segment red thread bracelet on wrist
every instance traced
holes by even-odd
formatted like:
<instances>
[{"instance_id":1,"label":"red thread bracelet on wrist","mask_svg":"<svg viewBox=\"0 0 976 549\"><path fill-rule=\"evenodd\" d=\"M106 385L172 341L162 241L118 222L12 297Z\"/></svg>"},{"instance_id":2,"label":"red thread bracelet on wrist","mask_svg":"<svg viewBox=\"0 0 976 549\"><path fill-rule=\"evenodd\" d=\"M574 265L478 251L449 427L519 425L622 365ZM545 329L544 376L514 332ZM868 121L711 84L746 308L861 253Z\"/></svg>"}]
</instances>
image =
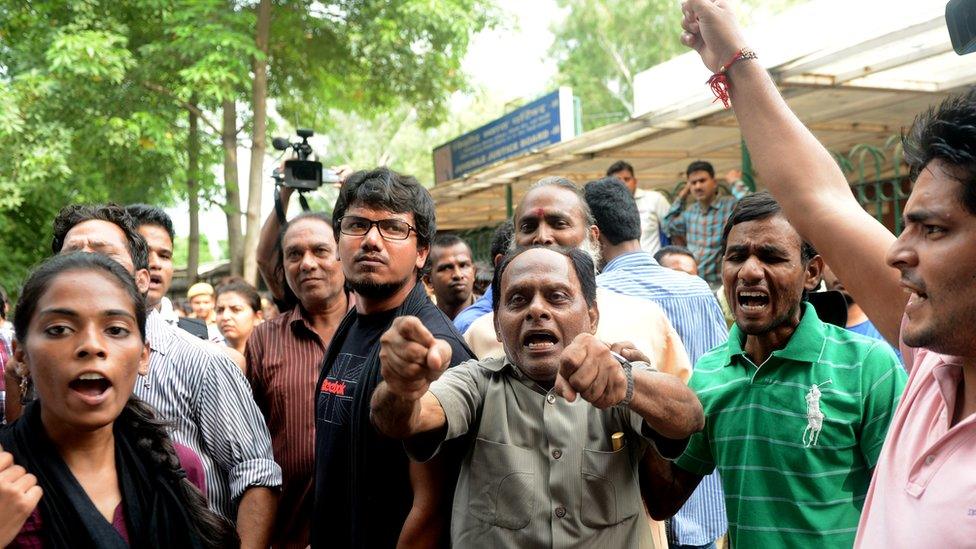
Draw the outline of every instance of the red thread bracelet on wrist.
<instances>
[{"instance_id":1,"label":"red thread bracelet on wrist","mask_svg":"<svg viewBox=\"0 0 976 549\"><path fill-rule=\"evenodd\" d=\"M720 67L718 71L709 78L707 82L715 96L715 101L721 100L725 109L730 108L730 84L726 73L731 66L739 60L748 59L756 59L758 56L751 48L742 48L734 55L730 61Z\"/></svg>"}]
</instances>

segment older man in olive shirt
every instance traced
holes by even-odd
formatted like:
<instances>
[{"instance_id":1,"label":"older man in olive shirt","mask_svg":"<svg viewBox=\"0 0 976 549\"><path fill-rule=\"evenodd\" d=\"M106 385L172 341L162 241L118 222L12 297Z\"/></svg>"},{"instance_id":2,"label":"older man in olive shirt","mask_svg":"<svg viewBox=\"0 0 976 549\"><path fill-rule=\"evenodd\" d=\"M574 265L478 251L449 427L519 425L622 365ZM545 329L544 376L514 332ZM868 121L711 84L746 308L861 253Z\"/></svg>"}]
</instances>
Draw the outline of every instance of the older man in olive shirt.
<instances>
[{"instance_id":1,"label":"older man in olive shirt","mask_svg":"<svg viewBox=\"0 0 976 549\"><path fill-rule=\"evenodd\" d=\"M399 317L381 340L382 382L372 399L372 418L378 429L390 436L405 439L410 456L422 461L436 454L441 442L475 432L457 484L452 521L452 543L460 547L522 546L527 547L653 547L635 470L643 453L650 445L667 458L680 452L691 434L701 429L704 421L698 398L676 377L655 372L644 362L631 363L594 337L599 316L593 263L584 251L534 246L511 253L498 268L493 283L495 323L506 352L506 358L470 361L445 371L451 352L448 344L433 337L415 318ZM615 347L635 360L638 356L624 344Z\"/></svg>"}]
</instances>

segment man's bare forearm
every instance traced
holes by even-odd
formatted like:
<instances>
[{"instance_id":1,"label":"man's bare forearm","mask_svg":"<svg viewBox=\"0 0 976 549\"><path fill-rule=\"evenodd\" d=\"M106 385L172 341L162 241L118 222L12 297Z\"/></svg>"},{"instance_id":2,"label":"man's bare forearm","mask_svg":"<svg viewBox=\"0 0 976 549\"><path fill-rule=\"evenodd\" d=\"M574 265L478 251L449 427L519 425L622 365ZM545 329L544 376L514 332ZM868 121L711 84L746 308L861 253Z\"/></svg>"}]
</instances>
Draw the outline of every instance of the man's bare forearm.
<instances>
[{"instance_id":1,"label":"man's bare forearm","mask_svg":"<svg viewBox=\"0 0 976 549\"><path fill-rule=\"evenodd\" d=\"M256 254L256 260L259 271L267 286L273 298L280 300L284 298L284 289L282 284L274 275L275 268L279 260L278 254L275 253L275 246L278 240L281 227L276 210L273 209L261 229ZM292 191L286 187L280 187L280 196L283 211L287 212L288 204Z\"/></svg>"},{"instance_id":2,"label":"man's bare forearm","mask_svg":"<svg viewBox=\"0 0 976 549\"><path fill-rule=\"evenodd\" d=\"M683 440L704 428L704 418L702 406L694 392L675 376L654 372L639 371L635 370L633 374L634 382L634 394L629 407L642 417L648 426L664 437L675 440Z\"/></svg>"},{"instance_id":3,"label":"man's bare forearm","mask_svg":"<svg viewBox=\"0 0 976 549\"><path fill-rule=\"evenodd\" d=\"M263 549L269 547L278 504L278 491L265 487L254 486L247 489L242 496L239 504L237 518L237 529L241 542L241 547L249 549Z\"/></svg>"},{"instance_id":4,"label":"man's bare forearm","mask_svg":"<svg viewBox=\"0 0 976 549\"><path fill-rule=\"evenodd\" d=\"M378 430L387 436L400 440L408 438L416 433L415 426L421 410L421 401L406 399L391 392L386 382L382 382L374 392L371 402L371 420Z\"/></svg>"},{"instance_id":5,"label":"man's bare forearm","mask_svg":"<svg viewBox=\"0 0 976 549\"><path fill-rule=\"evenodd\" d=\"M653 451L649 451L644 454L639 469L640 488L650 516L655 520L665 520L673 516L684 504L700 483L703 477L694 474L683 470Z\"/></svg>"}]
</instances>

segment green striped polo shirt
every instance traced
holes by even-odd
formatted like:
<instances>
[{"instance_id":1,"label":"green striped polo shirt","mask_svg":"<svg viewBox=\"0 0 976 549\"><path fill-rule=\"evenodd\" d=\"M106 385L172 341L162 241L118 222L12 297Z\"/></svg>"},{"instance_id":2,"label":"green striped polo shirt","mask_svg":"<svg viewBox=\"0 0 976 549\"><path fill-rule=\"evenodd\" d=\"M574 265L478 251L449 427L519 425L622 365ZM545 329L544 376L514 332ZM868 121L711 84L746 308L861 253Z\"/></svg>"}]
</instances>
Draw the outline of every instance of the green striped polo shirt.
<instances>
[{"instance_id":1,"label":"green striped polo shirt","mask_svg":"<svg viewBox=\"0 0 976 549\"><path fill-rule=\"evenodd\" d=\"M852 546L872 472L907 377L891 348L883 341L872 339L820 321L812 305L804 302L801 321L785 348L773 352L765 362L757 367L744 352L745 334L734 325L727 343L700 357L690 383L702 402L706 418L704 431L694 435L676 465L703 476L718 468L724 488L732 546L737 548L814 547L818 549Z\"/></svg>"}]
</instances>

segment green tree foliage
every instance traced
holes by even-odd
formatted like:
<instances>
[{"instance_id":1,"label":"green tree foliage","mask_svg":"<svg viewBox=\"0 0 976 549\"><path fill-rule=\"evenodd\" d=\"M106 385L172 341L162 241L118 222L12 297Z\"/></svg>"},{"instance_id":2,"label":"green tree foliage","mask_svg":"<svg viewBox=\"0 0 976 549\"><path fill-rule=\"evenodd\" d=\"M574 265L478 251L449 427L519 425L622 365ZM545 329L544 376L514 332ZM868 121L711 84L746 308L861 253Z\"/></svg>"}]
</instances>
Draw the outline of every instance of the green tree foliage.
<instances>
[{"instance_id":1,"label":"green tree foliage","mask_svg":"<svg viewBox=\"0 0 976 549\"><path fill-rule=\"evenodd\" d=\"M327 143L322 153L322 160L328 165L349 165L356 169L364 169L384 165L400 172L415 176L425 185L433 185L433 171L432 148L504 114L505 106L500 100L490 97L483 91L477 90L473 94L454 98L451 107L452 115L439 125L425 128L425 122L413 106L405 104L372 116L334 111L329 114L332 120L331 128L327 133Z\"/></svg>"},{"instance_id":2,"label":"green tree foliage","mask_svg":"<svg viewBox=\"0 0 976 549\"><path fill-rule=\"evenodd\" d=\"M107 17L96 3L29 3L0 1L0 259L0 282L16 288L28 267L49 253L51 222L62 205L81 202L112 201L123 203L133 201L165 202L173 198L172 182L180 176L178 131L171 120L175 110L165 101L135 86L127 77L137 64L135 39L129 24L139 15L120 8L117 17Z\"/></svg>"},{"instance_id":3,"label":"green tree foliage","mask_svg":"<svg viewBox=\"0 0 976 549\"><path fill-rule=\"evenodd\" d=\"M147 202L165 205L186 197L187 111L198 113L202 132L199 174L201 200L221 203L226 193L211 174L221 157L221 103L233 100L239 107L237 132L247 131L253 109L250 104L253 59L263 54L254 46L255 2L222 0L35 1L0 0L0 282L16 288L29 266L49 254L51 219L64 204L81 202ZM289 122L323 131L331 126L320 114L330 109L374 115L410 103L422 124L431 125L443 118L445 98L465 84L458 68L469 37L493 20L489 0L402 0L351 0L319 2L281 0L274 3L268 60L269 94ZM240 206L227 205L236 216Z\"/></svg>"},{"instance_id":4,"label":"green tree foliage","mask_svg":"<svg viewBox=\"0 0 976 549\"><path fill-rule=\"evenodd\" d=\"M581 98L584 131L630 118L633 114L633 78L639 72L687 51L679 41L681 13L677 0L556 0L566 15L552 26L555 40L550 53L559 66L555 84L572 86L575 95ZM746 22L755 17L779 11L804 0L743 0L739 10L741 19Z\"/></svg>"}]
</instances>

